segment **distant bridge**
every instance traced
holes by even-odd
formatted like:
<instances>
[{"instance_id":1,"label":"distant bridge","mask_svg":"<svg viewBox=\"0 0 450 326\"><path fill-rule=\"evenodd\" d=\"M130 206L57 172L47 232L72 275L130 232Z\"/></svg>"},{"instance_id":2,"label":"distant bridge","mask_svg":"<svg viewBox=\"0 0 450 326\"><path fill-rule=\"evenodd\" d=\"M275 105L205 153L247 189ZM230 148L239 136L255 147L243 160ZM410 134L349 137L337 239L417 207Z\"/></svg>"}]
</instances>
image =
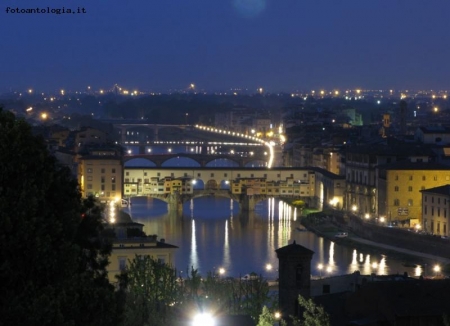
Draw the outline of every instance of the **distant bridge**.
<instances>
[{"instance_id":1,"label":"distant bridge","mask_svg":"<svg viewBox=\"0 0 450 326\"><path fill-rule=\"evenodd\" d=\"M220 154L195 154L185 153L163 154L147 154L129 155L125 155L123 158L124 166L126 163L136 159L144 159L150 162L155 164L155 167L161 167L166 162L171 159L178 158L188 158L198 163L198 167L207 167L208 164L217 160L224 159L231 161L237 164L238 167L244 167L253 162L263 162L267 165L268 156L261 153L256 152L252 155L244 156Z\"/></svg>"},{"instance_id":2,"label":"distant bridge","mask_svg":"<svg viewBox=\"0 0 450 326\"><path fill-rule=\"evenodd\" d=\"M121 137L121 144L124 144L127 140L127 131L138 128L153 130L153 136L155 141L158 140L159 130L166 128L173 128L181 130L193 130L196 128L191 125L183 125L161 124L150 123L146 120L102 120L103 122L112 124L115 129L118 129Z\"/></svg>"}]
</instances>

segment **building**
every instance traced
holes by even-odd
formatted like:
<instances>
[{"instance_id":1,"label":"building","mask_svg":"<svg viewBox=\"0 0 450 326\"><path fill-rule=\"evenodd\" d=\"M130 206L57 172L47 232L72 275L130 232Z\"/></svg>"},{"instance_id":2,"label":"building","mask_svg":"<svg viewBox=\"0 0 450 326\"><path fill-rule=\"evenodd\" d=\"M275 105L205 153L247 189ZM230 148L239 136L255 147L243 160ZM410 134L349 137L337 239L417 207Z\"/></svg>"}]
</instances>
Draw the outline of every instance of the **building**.
<instances>
[{"instance_id":1,"label":"building","mask_svg":"<svg viewBox=\"0 0 450 326\"><path fill-rule=\"evenodd\" d=\"M422 126L417 129L414 136L415 140L422 143L427 144L450 144L450 128L442 126L428 126L426 127Z\"/></svg>"},{"instance_id":2,"label":"building","mask_svg":"<svg viewBox=\"0 0 450 326\"><path fill-rule=\"evenodd\" d=\"M279 261L279 307L284 317L300 315L300 308L298 302L298 296L300 295L306 298L309 298L311 293L311 262L314 252L307 248L297 244L294 239L294 242L281 248L275 250Z\"/></svg>"},{"instance_id":3,"label":"building","mask_svg":"<svg viewBox=\"0 0 450 326\"><path fill-rule=\"evenodd\" d=\"M448 237L449 233L448 226L449 228L450 202L450 184L446 184L446 185L423 190L421 190L422 194L422 227L425 232L437 235Z\"/></svg>"},{"instance_id":4,"label":"building","mask_svg":"<svg viewBox=\"0 0 450 326\"><path fill-rule=\"evenodd\" d=\"M137 256L149 256L163 263L173 265L173 257L175 252L178 247L167 243L162 238L159 242L156 235L147 236L143 231L143 224L132 222L129 216L122 215L120 221L109 225L106 232L112 235L112 251L110 257L110 263L107 267L108 277L111 283L117 283L116 276L126 269L129 262Z\"/></svg>"},{"instance_id":5,"label":"building","mask_svg":"<svg viewBox=\"0 0 450 326\"><path fill-rule=\"evenodd\" d=\"M154 195L161 195L172 194L177 192L180 194L193 194L193 186L191 178L185 177L180 177L176 178L172 177L151 177L144 171L144 178L135 178L131 176L128 171L125 172L124 193L125 196Z\"/></svg>"},{"instance_id":6,"label":"building","mask_svg":"<svg viewBox=\"0 0 450 326\"><path fill-rule=\"evenodd\" d=\"M422 224L422 195L421 191L450 183L450 167L439 163L431 162L417 162L404 161L380 166L378 166L377 171L378 209L379 216L385 216L388 221L396 221L409 222L406 224ZM410 223L411 219L415 222Z\"/></svg>"},{"instance_id":7,"label":"building","mask_svg":"<svg viewBox=\"0 0 450 326\"><path fill-rule=\"evenodd\" d=\"M94 128L88 127L84 127L80 129L82 130L77 131L75 137L75 151L78 152L82 151L85 147L93 145L102 145L107 143L107 137L108 135L104 132Z\"/></svg>"},{"instance_id":8,"label":"building","mask_svg":"<svg viewBox=\"0 0 450 326\"><path fill-rule=\"evenodd\" d=\"M80 157L78 167L78 180L82 196L87 197L91 195L97 198L102 202L114 201L122 199L122 178L123 170L122 159L114 150L95 150L84 156Z\"/></svg>"},{"instance_id":9,"label":"building","mask_svg":"<svg viewBox=\"0 0 450 326\"><path fill-rule=\"evenodd\" d=\"M373 217L374 216L385 215L390 211L385 209L389 202L386 202L385 193L383 193L387 187L383 184L384 176L384 172L376 172L388 168L394 168L394 165L389 165L398 162L422 162L424 167L435 158L435 153L428 147L415 144L393 143L371 144L373 145L356 146L347 148L345 161L346 177L346 198L345 203L347 211L353 211L356 215Z\"/></svg>"}]
</instances>

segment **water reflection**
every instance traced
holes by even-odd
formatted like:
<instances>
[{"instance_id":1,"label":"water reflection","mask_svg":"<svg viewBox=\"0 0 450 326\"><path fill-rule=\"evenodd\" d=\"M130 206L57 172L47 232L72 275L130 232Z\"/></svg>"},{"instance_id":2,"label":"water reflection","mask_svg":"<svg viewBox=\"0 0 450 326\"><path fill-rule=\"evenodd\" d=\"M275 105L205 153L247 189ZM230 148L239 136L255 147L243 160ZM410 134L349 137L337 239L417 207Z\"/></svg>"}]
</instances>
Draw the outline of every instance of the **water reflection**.
<instances>
[{"instance_id":1,"label":"water reflection","mask_svg":"<svg viewBox=\"0 0 450 326\"><path fill-rule=\"evenodd\" d=\"M347 274L358 270L363 274L377 273L381 275L407 272L411 275L420 276L424 269L420 266L404 267L401 262L386 255L377 255L344 246L309 232L301 232L296 228L301 227L294 208L273 198L258 204L255 212L240 213L238 203L225 198L203 197L187 202L184 207L182 216L167 212L167 205L163 202L155 199L133 198L131 208L126 208L135 222L144 224L144 231L148 234L157 234L159 238L165 238L167 243L179 246L174 259L175 267L181 271L193 266L203 275L219 266L224 267L227 271L227 275L236 276L254 272L263 274L267 277L276 278L278 262L275 250L294 241L315 252L311 263L313 276ZM266 271L266 263L274 267ZM318 268L319 263L323 266L320 272Z\"/></svg>"},{"instance_id":2,"label":"water reflection","mask_svg":"<svg viewBox=\"0 0 450 326\"><path fill-rule=\"evenodd\" d=\"M195 221L193 218L192 222L192 226L191 245L189 265L195 268L201 269L201 267L199 263L197 249L197 243L196 238L197 240L196 234Z\"/></svg>"}]
</instances>

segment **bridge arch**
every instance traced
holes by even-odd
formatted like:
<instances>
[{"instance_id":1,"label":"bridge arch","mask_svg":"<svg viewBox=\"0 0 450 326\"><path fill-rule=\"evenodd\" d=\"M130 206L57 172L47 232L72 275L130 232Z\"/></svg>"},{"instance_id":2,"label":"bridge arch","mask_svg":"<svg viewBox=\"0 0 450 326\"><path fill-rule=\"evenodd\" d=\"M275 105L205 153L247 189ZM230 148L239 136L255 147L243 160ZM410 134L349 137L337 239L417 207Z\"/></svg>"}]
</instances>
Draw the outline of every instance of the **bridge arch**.
<instances>
[{"instance_id":1,"label":"bridge arch","mask_svg":"<svg viewBox=\"0 0 450 326\"><path fill-rule=\"evenodd\" d=\"M132 158L128 160L124 161L124 167L157 167L157 164L147 157L145 158L138 157L136 158Z\"/></svg>"},{"instance_id":2,"label":"bridge arch","mask_svg":"<svg viewBox=\"0 0 450 326\"><path fill-rule=\"evenodd\" d=\"M192 182L193 188L192 186L193 190L204 190L205 188L205 184L203 180L201 179L194 179Z\"/></svg>"},{"instance_id":3,"label":"bridge arch","mask_svg":"<svg viewBox=\"0 0 450 326\"><path fill-rule=\"evenodd\" d=\"M205 162L205 167L239 167L239 162L235 160L229 158L225 158L221 157L223 158L215 158Z\"/></svg>"},{"instance_id":4,"label":"bridge arch","mask_svg":"<svg viewBox=\"0 0 450 326\"><path fill-rule=\"evenodd\" d=\"M214 179L211 179L207 181L205 185L205 190L218 190L219 188L218 182Z\"/></svg>"},{"instance_id":5,"label":"bridge arch","mask_svg":"<svg viewBox=\"0 0 450 326\"><path fill-rule=\"evenodd\" d=\"M173 157L168 159L164 161L163 162L161 166L164 167L200 167L201 165L198 161L190 157L181 155L179 156Z\"/></svg>"},{"instance_id":6,"label":"bridge arch","mask_svg":"<svg viewBox=\"0 0 450 326\"><path fill-rule=\"evenodd\" d=\"M221 180L220 183L219 189L224 190L231 190L231 184L229 180Z\"/></svg>"}]
</instances>

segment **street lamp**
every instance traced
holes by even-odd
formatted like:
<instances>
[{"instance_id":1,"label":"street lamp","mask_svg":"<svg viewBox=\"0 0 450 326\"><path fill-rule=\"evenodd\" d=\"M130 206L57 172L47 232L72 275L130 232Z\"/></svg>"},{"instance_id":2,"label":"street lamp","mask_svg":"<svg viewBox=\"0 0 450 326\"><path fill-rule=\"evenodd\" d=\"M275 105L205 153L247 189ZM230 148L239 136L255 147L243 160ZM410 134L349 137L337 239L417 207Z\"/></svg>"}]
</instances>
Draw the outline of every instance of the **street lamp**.
<instances>
[{"instance_id":1,"label":"street lamp","mask_svg":"<svg viewBox=\"0 0 450 326\"><path fill-rule=\"evenodd\" d=\"M281 313L278 311L277 310L274 314L274 317L276 321L276 325L279 325L279 321L281 318Z\"/></svg>"},{"instance_id":2,"label":"street lamp","mask_svg":"<svg viewBox=\"0 0 450 326\"><path fill-rule=\"evenodd\" d=\"M199 313L193 317L192 326L213 326L215 325L215 321L212 315L208 313Z\"/></svg>"},{"instance_id":3,"label":"street lamp","mask_svg":"<svg viewBox=\"0 0 450 326\"><path fill-rule=\"evenodd\" d=\"M317 265L319 266L317 267L319 271L320 279L322 278L322 270L324 266L323 267L323 263L322 265L321 263Z\"/></svg>"},{"instance_id":4,"label":"street lamp","mask_svg":"<svg viewBox=\"0 0 450 326\"><path fill-rule=\"evenodd\" d=\"M435 276L440 275L437 273L440 273L441 269L442 268L438 265L435 265L433 269L434 273L435 271Z\"/></svg>"}]
</instances>

